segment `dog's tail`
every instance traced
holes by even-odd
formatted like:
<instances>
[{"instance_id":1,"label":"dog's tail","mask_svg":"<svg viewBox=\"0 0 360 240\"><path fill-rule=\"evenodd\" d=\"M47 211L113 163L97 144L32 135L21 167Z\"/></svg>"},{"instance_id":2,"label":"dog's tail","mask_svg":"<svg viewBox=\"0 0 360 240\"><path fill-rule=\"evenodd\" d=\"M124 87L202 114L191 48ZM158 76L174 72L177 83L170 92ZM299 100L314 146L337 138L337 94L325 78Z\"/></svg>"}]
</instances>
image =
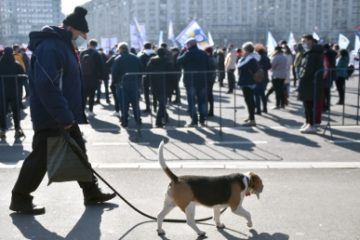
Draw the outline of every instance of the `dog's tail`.
<instances>
[{"instance_id":1,"label":"dog's tail","mask_svg":"<svg viewBox=\"0 0 360 240\"><path fill-rule=\"evenodd\" d=\"M166 174L171 180L173 182L178 182L178 178L169 168L166 164L165 161L163 153L164 143L164 141L161 141L161 142L158 149L158 154L159 162L162 168Z\"/></svg>"}]
</instances>

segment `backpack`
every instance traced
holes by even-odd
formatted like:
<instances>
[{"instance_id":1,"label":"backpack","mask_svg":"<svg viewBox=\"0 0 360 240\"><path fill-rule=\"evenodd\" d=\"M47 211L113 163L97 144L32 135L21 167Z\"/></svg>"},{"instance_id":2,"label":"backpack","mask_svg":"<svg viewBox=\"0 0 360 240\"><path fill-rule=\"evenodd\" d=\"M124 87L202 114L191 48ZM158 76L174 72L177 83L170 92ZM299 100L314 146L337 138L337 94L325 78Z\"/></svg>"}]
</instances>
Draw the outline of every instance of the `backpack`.
<instances>
[{"instance_id":1,"label":"backpack","mask_svg":"<svg viewBox=\"0 0 360 240\"><path fill-rule=\"evenodd\" d=\"M87 76L92 76L94 73L95 68L95 64L93 54L89 51L85 51L81 56L80 62L82 75Z\"/></svg>"}]
</instances>

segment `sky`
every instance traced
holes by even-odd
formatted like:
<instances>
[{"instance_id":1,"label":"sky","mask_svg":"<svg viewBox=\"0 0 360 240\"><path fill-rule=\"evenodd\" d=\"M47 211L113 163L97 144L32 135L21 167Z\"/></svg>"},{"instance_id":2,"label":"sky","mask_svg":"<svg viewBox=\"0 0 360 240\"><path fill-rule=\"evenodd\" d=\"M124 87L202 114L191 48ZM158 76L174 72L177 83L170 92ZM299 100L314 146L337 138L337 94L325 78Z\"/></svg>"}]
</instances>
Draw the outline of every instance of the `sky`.
<instances>
[{"instance_id":1,"label":"sky","mask_svg":"<svg viewBox=\"0 0 360 240\"><path fill-rule=\"evenodd\" d=\"M62 2L62 12L66 15L72 13L75 7L83 4L90 1L91 0L61 0Z\"/></svg>"}]
</instances>

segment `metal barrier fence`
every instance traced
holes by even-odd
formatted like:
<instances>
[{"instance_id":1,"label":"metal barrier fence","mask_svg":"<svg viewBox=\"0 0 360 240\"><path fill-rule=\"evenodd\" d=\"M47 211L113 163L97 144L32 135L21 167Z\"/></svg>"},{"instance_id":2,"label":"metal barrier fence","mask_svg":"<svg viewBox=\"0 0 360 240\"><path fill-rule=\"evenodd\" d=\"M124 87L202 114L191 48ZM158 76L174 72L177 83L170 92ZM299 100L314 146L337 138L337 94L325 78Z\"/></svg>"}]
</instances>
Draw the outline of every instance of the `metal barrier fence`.
<instances>
[{"instance_id":1,"label":"metal barrier fence","mask_svg":"<svg viewBox=\"0 0 360 240\"><path fill-rule=\"evenodd\" d=\"M177 115L177 127L181 127L181 116L185 116L197 118L198 112L200 116L198 121L205 124L210 127L208 122L203 122L202 118L206 118L208 111L208 106L209 100L213 99L213 111L218 108L219 112L214 113L218 117L216 127L220 128L220 134L222 133L223 121L223 106L222 96L224 92L220 85L217 91L217 101L214 100L214 96L210 94L216 79L224 71L197 71L177 72L174 71L170 72L152 72L126 73L122 78L121 83L117 84L117 96L122 110L123 124L127 119L128 104L134 99L137 105L140 100L140 94L139 89L143 93L147 93L149 85L151 85L151 94L148 100L146 95L144 100L151 103L158 102L160 107L166 106L166 110L171 110ZM186 95L188 106L183 106L180 102L176 103L175 108L167 102L168 98L181 89L177 89L182 78L187 93ZM137 128L139 133L141 124L139 123L140 109L138 105L133 106L133 110ZM167 112L161 111L162 116L157 116L156 125L158 125L159 117L167 121L168 117ZM234 102L234 126L236 126L236 100ZM154 123L153 115L150 114L151 127ZM184 107L187 107L187 113L184 112ZM151 84L147 83L143 83L148 80ZM236 88L234 88L234 94L236 94ZM180 98L185 96L176 96Z\"/></svg>"},{"instance_id":2,"label":"metal barrier fence","mask_svg":"<svg viewBox=\"0 0 360 240\"><path fill-rule=\"evenodd\" d=\"M28 76L24 74L19 74L17 75L0 75L0 102L1 100L0 107L0 130L7 130L1 128L6 128L6 117L8 110L10 104L12 109L14 113L14 121L20 121L20 107L22 96L22 85L23 85L21 81Z\"/></svg>"},{"instance_id":3,"label":"metal barrier fence","mask_svg":"<svg viewBox=\"0 0 360 240\"><path fill-rule=\"evenodd\" d=\"M316 72L313 83L313 97L314 101L313 110L313 122L317 124L320 120L326 122L323 134L325 134L327 130L329 130L332 138L331 126L344 126L359 125L360 115L359 116L360 102L360 79L359 68L354 69L353 77L350 78L346 77L340 80L337 76L337 73L342 72L348 72L349 68L333 68L329 69L323 69ZM334 107L329 100L332 98L331 89L334 84L339 84L336 87L339 93L343 90L343 97L339 96L338 104L342 107L339 112L339 107ZM326 109L325 114L321 115L320 114L321 107ZM323 80L323 74L327 74L329 78ZM359 73L357 78L355 72ZM324 81L319 83L318 81ZM342 99L342 104L340 104Z\"/></svg>"}]
</instances>

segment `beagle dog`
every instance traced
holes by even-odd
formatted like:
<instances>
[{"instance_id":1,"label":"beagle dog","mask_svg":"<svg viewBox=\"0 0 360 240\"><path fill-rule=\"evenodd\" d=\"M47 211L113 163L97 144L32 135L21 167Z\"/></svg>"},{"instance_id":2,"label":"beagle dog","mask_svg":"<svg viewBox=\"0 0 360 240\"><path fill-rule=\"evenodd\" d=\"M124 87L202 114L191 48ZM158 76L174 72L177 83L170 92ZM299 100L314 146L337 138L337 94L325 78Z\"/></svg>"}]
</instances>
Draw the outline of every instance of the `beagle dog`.
<instances>
[{"instance_id":1,"label":"beagle dog","mask_svg":"<svg viewBox=\"0 0 360 240\"><path fill-rule=\"evenodd\" d=\"M256 194L258 198L263 189L263 183L259 176L251 172L247 174L232 174L224 176L213 177L199 176L176 176L168 167L165 162L163 154L164 142L162 141L159 146L158 151L158 156L160 164L165 173L171 180L166 195L163 208L157 217L158 235L165 235L165 232L162 228L162 223L165 217L174 207L178 206L186 215L186 222L200 237L205 236L206 233L200 230L197 226L194 218L195 214L195 204L201 204L213 208L214 214L214 220L218 229L226 228L220 220L220 213L222 208L226 207L230 207L233 213L244 217L247 221L247 226L252 227L252 221L250 213L242 207L242 203L245 197L251 194Z\"/></svg>"}]
</instances>

